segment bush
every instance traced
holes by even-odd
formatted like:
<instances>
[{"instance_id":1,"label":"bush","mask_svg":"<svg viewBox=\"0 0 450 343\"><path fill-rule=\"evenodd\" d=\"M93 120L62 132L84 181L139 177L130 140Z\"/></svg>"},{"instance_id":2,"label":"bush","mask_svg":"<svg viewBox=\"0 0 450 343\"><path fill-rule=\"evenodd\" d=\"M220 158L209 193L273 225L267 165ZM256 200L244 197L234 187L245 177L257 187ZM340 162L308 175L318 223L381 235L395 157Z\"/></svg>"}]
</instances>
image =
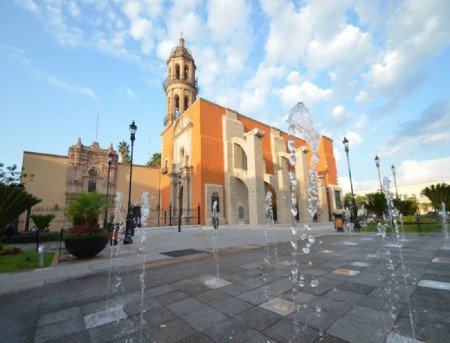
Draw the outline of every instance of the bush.
<instances>
[{"instance_id":1,"label":"bush","mask_svg":"<svg viewBox=\"0 0 450 343\"><path fill-rule=\"evenodd\" d=\"M36 236L37 232L28 231L30 232L22 232L16 235L9 237L5 235L0 236L0 243L36 243ZM60 232L54 231L48 232L40 233L39 238L39 242L46 241L60 241Z\"/></svg>"}]
</instances>

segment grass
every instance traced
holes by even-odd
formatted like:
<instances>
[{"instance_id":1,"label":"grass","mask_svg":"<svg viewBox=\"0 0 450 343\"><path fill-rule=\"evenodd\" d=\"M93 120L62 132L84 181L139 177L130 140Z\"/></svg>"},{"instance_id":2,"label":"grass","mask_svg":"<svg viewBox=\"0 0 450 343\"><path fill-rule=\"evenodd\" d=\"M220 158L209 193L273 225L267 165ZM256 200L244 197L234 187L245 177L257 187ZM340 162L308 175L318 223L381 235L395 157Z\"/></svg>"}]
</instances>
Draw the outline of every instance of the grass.
<instances>
[{"instance_id":1,"label":"grass","mask_svg":"<svg viewBox=\"0 0 450 343\"><path fill-rule=\"evenodd\" d=\"M442 229L441 225L437 224L420 224L420 229L422 233L440 232L443 230ZM419 232L417 226L418 225L408 225L410 224L402 226L405 233L417 233ZM361 228L361 232L377 232L377 225L373 224L369 225L365 228ZM391 230L389 226L386 231L387 232L391 232ZM400 233L402 231L401 227L399 226Z\"/></svg>"},{"instance_id":2,"label":"grass","mask_svg":"<svg viewBox=\"0 0 450 343\"><path fill-rule=\"evenodd\" d=\"M22 251L18 254L8 255L0 255L0 273L13 272L30 269L34 269L39 268L39 254L36 252ZM55 252L46 252L44 262L45 267L50 266Z\"/></svg>"}]
</instances>

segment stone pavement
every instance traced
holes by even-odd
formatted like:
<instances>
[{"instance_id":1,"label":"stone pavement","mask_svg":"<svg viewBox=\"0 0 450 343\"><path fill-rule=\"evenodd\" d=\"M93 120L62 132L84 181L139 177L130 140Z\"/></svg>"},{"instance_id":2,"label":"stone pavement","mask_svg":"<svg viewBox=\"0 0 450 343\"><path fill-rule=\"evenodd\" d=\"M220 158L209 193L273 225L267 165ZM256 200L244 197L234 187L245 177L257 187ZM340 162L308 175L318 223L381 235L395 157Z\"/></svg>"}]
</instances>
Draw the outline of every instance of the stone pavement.
<instances>
[{"instance_id":1,"label":"stone pavement","mask_svg":"<svg viewBox=\"0 0 450 343\"><path fill-rule=\"evenodd\" d=\"M194 249L204 251L212 251L212 235L213 231L210 227L192 226L183 226L181 232L177 232L177 227L148 228L135 230L134 244L128 245L119 245L113 248L113 257L111 261L111 250L109 246L93 259L85 260L78 260L73 258L54 267L10 274L0 274L0 295L24 289L42 286L46 283L58 282L73 278L91 275L108 269L111 267L129 267L139 265L144 257L147 263L173 258L161 253L186 249ZM247 245L251 246L265 244L264 227L245 225L228 225L220 227L217 232L218 238L218 248L222 249ZM290 228L285 225L276 225L276 242L287 242L290 238ZM315 235L333 234L332 224L328 223L314 223L312 227ZM30 244L16 245L23 249L35 250L35 243ZM57 251L59 245L52 242L44 244ZM273 241L273 231L269 229L270 237ZM144 236L141 246L141 232Z\"/></svg>"},{"instance_id":2,"label":"stone pavement","mask_svg":"<svg viewBox=\"0 0 450 343\"><path fill-rule=\"evenodd\" d=\"M335 234L317 237L309 255L299 255L301 278L305 278L298 297L299 311L294 309L291 275L291 244L283 243L255 246L223 248L217 258L220 279L215 278L217 267L212 254L196 254L170 260L150 262L143 266L121 266L62 282L45 283L41 286L0 296L0 326L1 338L9 342L106 342L286 342L295 341L303 342L448 342L450 335L450 244L438 234L425 236L407 235L401 249L388 238L384 240L372 234ZM294 317L298 322L297 331L294 326ZM120 319L110 322L114 315ZM96 326L102 319L106 324Z\"/></svg>"}]
</instances>

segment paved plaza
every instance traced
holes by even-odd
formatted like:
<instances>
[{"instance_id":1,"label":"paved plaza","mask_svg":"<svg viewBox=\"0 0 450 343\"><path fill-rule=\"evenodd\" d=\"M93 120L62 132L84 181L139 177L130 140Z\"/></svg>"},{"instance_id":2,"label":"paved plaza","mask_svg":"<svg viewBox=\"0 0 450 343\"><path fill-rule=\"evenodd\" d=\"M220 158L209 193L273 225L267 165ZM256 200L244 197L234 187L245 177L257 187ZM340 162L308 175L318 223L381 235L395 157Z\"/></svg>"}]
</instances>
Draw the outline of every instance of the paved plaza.
<instances>
[{"instance_id":1,"label":"paved plaza","mask_svg":"<svg viewBox=\"0 0 450 343\"><path fill-rule=\"evenodd\" d=\"M211 230L192 229L177 236L173 231L149 235L140 249L137 234L133 246L122 249L123 256L108 261L109 246L99 259L81 262L70 261L54 268L10 275L16 290L8 286L7 275L1 275L0 318L1 340L12 342L229 342L377 342L447 342L450 337L450 243L440 234L418 236L413 233L401 241L401 249L389 236L384 239L374 234L341 234L333 232L329 225L315 228L316 239L309 254L299 255L301 280L305 283L298 293L299 310L295 311L291 278L292 250L287 227L275 227L277 240L273 241L273 231L260 228L239 229L223 227L216 232L216 243L220 250L217 256L212 253ZM304 246L306 241L300 241L299 252ZM121 259L130 262L118 263Z\"/></svg>"}]
</instances>

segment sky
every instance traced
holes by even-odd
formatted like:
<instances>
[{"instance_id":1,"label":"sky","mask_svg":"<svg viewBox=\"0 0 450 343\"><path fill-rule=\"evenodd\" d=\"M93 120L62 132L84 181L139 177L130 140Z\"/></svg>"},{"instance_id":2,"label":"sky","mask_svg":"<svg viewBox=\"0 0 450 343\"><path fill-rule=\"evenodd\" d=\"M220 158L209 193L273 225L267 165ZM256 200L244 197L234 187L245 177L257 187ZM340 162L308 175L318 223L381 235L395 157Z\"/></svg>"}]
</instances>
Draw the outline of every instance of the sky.
<instances>
[{"instance_id":1,"label":"sky","mask_svg":"<svg viewBox=\"0 0 450 343\"><path fill-rule=\"evenodd\" d=\"M316 129L333 140L340 185L349 191L347 162L342 142L344 136L351 142L349 155L354 188L358 190L378 187L378 177L374 157L379 155L381 176L392 176L391 165L395 165L398 185L450 180L450 1L446 0L369 0L316 0L304 1L270 0L251 1L237 0L108 0L13 0L0 2L0 163L21 165L24 151L67 155L68 148L80 138L88 146L96 139L104 149L111 143L116 147L121 140L129 141L129 125L133 119L138 127L134 151L134 163L145 164L153 153L160 151L166 97L161 85L166 76L166 60L182 33L186 47L190 49L196 62L200 91L199 96L285 130L288 112L298 101L303 101L312 114Z\"/></svg>"}]
</instances>

